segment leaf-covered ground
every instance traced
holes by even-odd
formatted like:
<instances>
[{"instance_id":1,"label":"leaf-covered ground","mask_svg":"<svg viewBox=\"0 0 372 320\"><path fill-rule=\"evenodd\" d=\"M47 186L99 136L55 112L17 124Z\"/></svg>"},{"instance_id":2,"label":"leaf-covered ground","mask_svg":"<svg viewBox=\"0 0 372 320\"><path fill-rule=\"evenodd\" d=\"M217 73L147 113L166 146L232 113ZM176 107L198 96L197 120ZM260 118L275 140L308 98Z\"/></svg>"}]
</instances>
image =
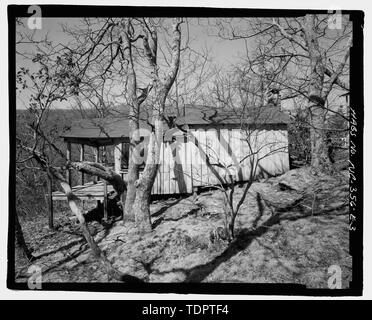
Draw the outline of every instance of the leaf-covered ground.
<instances>
[{"instance_id":1,"label":"leaf-covered ground","mask_svg":"<svg viewBox=\"0 0 372 320\"><path fill-rule=\"evenodd\" d=\"M223 225L223 198L220 191L210 190L195 196L154 201L151 206L153 230L150 234L142 236L136 234L132 222L118 222L108 229L97 222L90 222L89 226L100 246L117 269L150 282L233 282L256 283L301 283L310 288L327 288L329 275L327 271L332 264L342 267L342 288L347 288L351 279L351 258L349 253L348 204L348 179L346 173L330 176L312 172L308 167L290 171L282 176L254 183L240 211L236 224L237 238L230 244L224 241L211 242L210 232ZM35 249L33 253L37 258L33 263L42 267L44 282L113 282L90 254L90 250L81 235L75 221L67 209L60 209L56 218L57 231L48 230L46 217L21 221L28 244ZM28 266L20 262L17 266L17 281L26 281ZM275 206L278 212L275 216L262 198ZM235 199L239 199L244 189L237 186Z\"/></svg>"}]
</instances>

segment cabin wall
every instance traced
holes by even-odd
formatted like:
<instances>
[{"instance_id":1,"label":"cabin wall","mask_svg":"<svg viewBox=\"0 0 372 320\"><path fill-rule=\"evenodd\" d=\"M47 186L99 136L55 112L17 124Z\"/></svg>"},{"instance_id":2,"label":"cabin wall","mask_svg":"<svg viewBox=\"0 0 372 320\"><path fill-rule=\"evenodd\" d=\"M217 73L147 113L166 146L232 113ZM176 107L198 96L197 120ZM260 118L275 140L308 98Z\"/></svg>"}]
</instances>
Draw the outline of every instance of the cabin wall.
<instances>
[{"instance_id":1,"label":"cabin wall","mask_svg":"<svg viewBox=\"0 0 372 320\"><path fill-rule=\"evenodd\" d=\"M231 174L236 182L249 180L252 173L252 167L257 167L255 177L266 177L278 175L289 170L288 140L287 126L267 126L249 131L231 126L222 126L218 128L195 127L190 129L190 134L186 137L182 136L177 138L174 142L164 142L161 147L161 152L159 170L152 189L152 194L165 194L192 193L194 188L214 185L218 183L215 173L220 176L222 180L228 179L227 175ZM207 166L207 155L211 166ZM215 169L213 174L211 167Z\"/></svg>"}]
</instances>

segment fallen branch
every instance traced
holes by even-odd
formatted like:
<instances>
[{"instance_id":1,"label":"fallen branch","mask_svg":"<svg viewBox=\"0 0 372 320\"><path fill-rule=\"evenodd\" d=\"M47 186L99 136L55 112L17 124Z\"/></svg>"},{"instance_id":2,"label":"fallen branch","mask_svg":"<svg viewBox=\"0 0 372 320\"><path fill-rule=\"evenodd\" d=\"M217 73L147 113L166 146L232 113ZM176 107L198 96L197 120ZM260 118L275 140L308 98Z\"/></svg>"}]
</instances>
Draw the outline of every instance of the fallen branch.
<instances>
[{"instance_id":1,"label":"fallen branch","mask_svg":"<svg viewBox=\"0 0 372 320\"><path fill-rule=\"evenodd\" d=\"M66 195L70 209L75 215L79 221L80 226L83 234L93 253L95 257L99 260L106 270L107 274L114 279L121 281L128 282L143 282L143 281L135 277L122 273L114 268L110 262L95 241L89 230L82 211L77 205L76 200L80 200L73 193L71 188L62 174L53 168L51 166L48 170L49 174L59 181L61 186L63 190Z\"/></svg>"},{"instance_id":2,"label":"fallen branch","mask_svg":"<svg viewBox=\"0 0 372 320\"><path fill-rule=\"evenodd\" d=\"M89 245L94 255L100 262L104 267L108 275L114 279L124 282L133 282L138 283L144 281L130 275L124 274L114 268L110 262L95 241L88 228L84 215L82 211L77 204L78 197L73 193L71 188L65 177L55 168L49 166L44 156L33 148L32 153L34 158L43 170L45 170L50 177L59 182L67 198L70 209L77 218L82 231L83 235L85 239ZM124 181L120 178L122 182L121 186L125 185ZM112 178L116 181L116 175Z\"/></svg>"},{"instance_id":3,"label":"fallen branch","mask_svg":"<svg viewBox=\"0 0 372 320\"><path fill-rule=\"evenodd\" d=\"M81 172L99 177L105 180L112 185L114 189L119 196L126 191L126 184L122 177L113 170L102 165L98 163L92 162L67 162L67 168L73 168Z\"/></svg>"}]
</instances>

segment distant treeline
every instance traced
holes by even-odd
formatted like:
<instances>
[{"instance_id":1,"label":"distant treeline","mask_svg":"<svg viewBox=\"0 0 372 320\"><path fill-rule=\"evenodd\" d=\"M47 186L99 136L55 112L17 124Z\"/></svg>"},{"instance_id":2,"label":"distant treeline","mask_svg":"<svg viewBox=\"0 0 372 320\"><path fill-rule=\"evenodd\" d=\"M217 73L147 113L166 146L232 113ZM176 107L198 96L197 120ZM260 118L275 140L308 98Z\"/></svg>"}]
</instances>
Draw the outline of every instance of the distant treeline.
<instances>
[{"instance_id":1,"label":"distant treeline","mask_svg":"<svg viewBox=\"0 0 372 320\"><path fill-rule=\"evenodd\" d=\"M32 147L33 140L32 131L29 127L35 119L35 115L29 111L20 109L16 111L16 135L17 139L16 152L16 208L21 217L26 215L31 218L34 214L46 214L47 210L47 182L46 173L38 169L37 164L32 160L23 162L29 155L19 147L19 143ZM42 129L47 138L51 141L66 154L66 146L63 140L60 136L73 122L84 117L95 117L95 111L88 111L83 114L79 110L56 109L48 111L42 124ZM45 152L48 156L50 162L55 166L60 166L64 164L64 159L56 152L46 145ZM79 159L79 150L74 147L72 155L74 159ZM72 178L74 183L77 184L79 177L78 173L73 173ZM58 187L56 183L53 187L56 191Z\"/></svg>"}]
</instances>

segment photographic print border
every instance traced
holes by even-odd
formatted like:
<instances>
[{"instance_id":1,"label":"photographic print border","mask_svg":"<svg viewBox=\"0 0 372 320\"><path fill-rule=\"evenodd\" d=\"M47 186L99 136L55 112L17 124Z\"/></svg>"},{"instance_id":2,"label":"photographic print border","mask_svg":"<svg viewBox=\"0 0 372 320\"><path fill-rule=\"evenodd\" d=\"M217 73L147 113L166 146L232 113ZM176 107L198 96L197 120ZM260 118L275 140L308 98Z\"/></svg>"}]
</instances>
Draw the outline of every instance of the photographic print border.
<instances>
[{"instance_id":1,"label":"photographic print border","mask_svg":"<svg viewBox=\"0 0 372 320\"><path fill-rule=\"evenodd\" d=\"M61 291L131 292L152 293L177 293L218 294L293 295L316 296L357 296L362 294L363 272L363 127L364 114L363 81L363 35L364 15L363 11L354 11L342 10L342 14L348 14L353 24L353 42L350 54L350 105L351 129L349 133L350 141L349 155L350 191L349 204L350 212L349 216L350 226L350 254L352 258L352 279L349 289L308 289L304 285L290 284L266 284L192 283L147 283L143 284L109 283L43 283L42 290ZM140 7L106 6L41 5L42 17L81 17L136 16L169 17L177 16L190 17L281 17L300 16L310 12L324 14L327 10L300 10L227 8L167 7ZM15 17L29 17L28 5L9 5L8 9L9 43L8 42L9 60L9 121L10 125L9 138L10 152L9 185L8 265L7 282L8 289L29 290L27 283L15 283L14 244L15 182L16 132L16 95L15 80L16 72L15 49Z\"/></svg>"}]
</instances>

